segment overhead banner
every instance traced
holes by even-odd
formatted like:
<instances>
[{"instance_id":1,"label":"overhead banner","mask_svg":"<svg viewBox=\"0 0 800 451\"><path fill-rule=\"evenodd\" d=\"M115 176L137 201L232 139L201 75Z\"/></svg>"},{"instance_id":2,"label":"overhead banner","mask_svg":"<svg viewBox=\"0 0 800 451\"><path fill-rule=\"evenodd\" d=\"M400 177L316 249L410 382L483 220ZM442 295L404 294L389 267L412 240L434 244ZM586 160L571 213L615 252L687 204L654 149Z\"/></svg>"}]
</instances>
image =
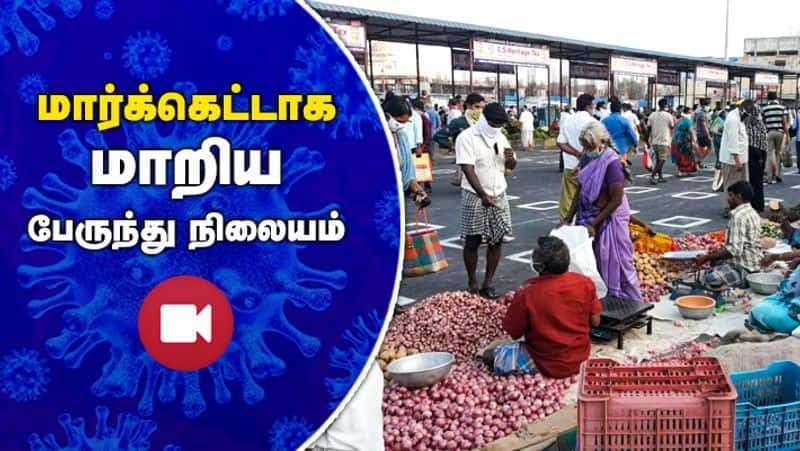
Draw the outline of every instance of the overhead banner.
<instances>
[{"instance_id":1,"label":"overhead banner","mask_svg":"<svg viewBox=\"0 0 800 451\"><path fill-rule=\"evenodd\" d=\"M680 77L677 72L657 71L657 77L658 83L666 85L674 85L676 86L680 84Z\"/></svg>"},{"instance_id":2,"label":"overhead banner","mask_svg":"<svg viewBox=\"0 0 800 451\"><path fill-rule=\"evenodd\" d=\"M727 83L728 79L728 73L727 69L723 68L714 67L706 66L697 66L695 72L696 79L699 81L714 81L723 83Z\"/></svg>"},{"instance_id":3,"label":"overhead banner","mask_svg":"<svg viewBox=\"0 0 800 451\"><path fill-rule=\"evenodd\" d=\"M644 59L627 57L613 56L611 58L611 71L614 73L618 73L630 75L635 75L651 77L656 77L658 70L658 65L656 59Z\"/></svg>"},{"instance_id":4,"label":"overhead banner","mask_svg":"<svg viewBox=\"0 0 800 451\"><path fill-rule=\"evenodd\" d=\"M754 84L758 86L778 86L780 83L780 78L778 74L761 72L756 72Z\"/></svg>"},{"instance_id":5,"label":"overhead banner","mask_svg":"<svg viewBox=\"0 0 800 451\"><path fill-rule=\"evenodd\" d=\"M363 24L358 21L348 21L327 19L328 24L347 48L354 51L358 51L362 52L366 50L367 43L366 30Z\"/></svg>"},{"instance_id":6,"label":"overhead banner","mask_svg":"<svg viewBox=\"0 0 800 451\"><path fill-rule=\"evenodd\" d=\"M569 73L571 78L598 80L608 80L608 66L602 65L595 65L591 64L570 62L569 69Z\"/></svg>"},{"instance_id":7,"label":"overhead banner","mask_svg":"<svg viewBox=\"0 0 800 451\"><path fill-rule=\"evenodd\" d=\"M507 74L514 74L514 65L478 63L473 62L472 70L475 72L483 72ZM469 51L465 51L453 50L453 70L459 70L470 71Z\"/></svg>"},{"instance_id":8,"label":"overhead banner","mask_svg":"<svg viewBox=\"0 0 800 451\"><path fill-rule=\"evenodd\" d=\"M548 67L550 62L549 47L545 46L537 46L474 38L473 41L473 61L479 63L500 64L533 67Z\"/></svg>"}]
</instances>

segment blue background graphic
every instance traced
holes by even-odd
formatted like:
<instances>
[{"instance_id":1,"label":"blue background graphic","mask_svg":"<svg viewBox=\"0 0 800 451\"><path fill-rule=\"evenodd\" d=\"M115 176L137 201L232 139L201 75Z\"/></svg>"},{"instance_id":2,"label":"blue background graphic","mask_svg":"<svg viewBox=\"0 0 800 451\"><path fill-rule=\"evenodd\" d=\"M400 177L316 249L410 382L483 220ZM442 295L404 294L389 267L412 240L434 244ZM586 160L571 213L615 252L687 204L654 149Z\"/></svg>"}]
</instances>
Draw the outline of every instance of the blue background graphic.
<instances>
[{"instance_id":1,"label":"blue background graphic","mask_svg":"<svg viewBox=\"0 0 800 451\"><path fill-rule=\"evenodd\" d=\"M289 0L11 1L0 3L0 285L5 296L0 321L0 449L258 450L296 448L324 423L354 384L377 341L393 294L399 251L400 222L395 164L371 98L343 52L304 9ZM167 91L228 93L231 82L243 84L243 94L260 93L267 107L282 93L333 93L338 115L331 123L128 123L100 134L91 122L36 122L35 100L38 93L101 93L105 82L115 82L118 92L133 93L140 81L149 81L153 94ZM227 137L235 148L280 148L283 152L283 185L278 187L216 187L205 195L172 202L167 187L97 187L89 185L89 151L94 148L195 148L210 134ZM232 305L237 328L225 356L207 369L183 374L163 368L144 352L136 327L138 309L145 295L160 281L182 273L204 277L223 289ZM150 258L137 250L88 252L72 244L37 245L24 238L28 218L38 213L79 220L90 217L119 218L130 208L138 218L177 219L177 247ZM186 250L188 221L216 209L229 218L324 218L336 208L347 225L346 239L336 244L221 244L191 253ZM235 105L248 107L248 96L241 95Z\"/></svg>"}]
</instances>

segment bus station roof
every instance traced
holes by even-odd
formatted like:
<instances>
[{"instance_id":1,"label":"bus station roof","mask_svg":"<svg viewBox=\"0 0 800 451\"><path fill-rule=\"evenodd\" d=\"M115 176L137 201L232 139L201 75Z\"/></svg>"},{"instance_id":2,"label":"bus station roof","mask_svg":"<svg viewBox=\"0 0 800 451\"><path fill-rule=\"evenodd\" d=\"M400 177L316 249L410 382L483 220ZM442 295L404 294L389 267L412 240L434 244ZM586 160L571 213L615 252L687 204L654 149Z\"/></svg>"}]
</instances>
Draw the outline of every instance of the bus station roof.
<instances>
[{"instance_id":1,"label":"bus station roof","mask_svg":"<svg viewBox=\"0 0 800 451\"><path fill-rule=\"evenodd\" d=\"M366 28L367 39L394 42L439 46L467 49L473 37L514 42L524 44L549 45L551 58L564 59L572 61L607 64L611 55L656 59L660 71L691 72L699 65L723 67L728 69L729 78L738 77L751 77L757 72L766 72L797 77L798 71L779 67L749 64L710 57L695 57L557 37L493 27L405 15L333 4L310 0L308 4L322 16L328 18L362 22Z\"/></svg>"}]
</instances>

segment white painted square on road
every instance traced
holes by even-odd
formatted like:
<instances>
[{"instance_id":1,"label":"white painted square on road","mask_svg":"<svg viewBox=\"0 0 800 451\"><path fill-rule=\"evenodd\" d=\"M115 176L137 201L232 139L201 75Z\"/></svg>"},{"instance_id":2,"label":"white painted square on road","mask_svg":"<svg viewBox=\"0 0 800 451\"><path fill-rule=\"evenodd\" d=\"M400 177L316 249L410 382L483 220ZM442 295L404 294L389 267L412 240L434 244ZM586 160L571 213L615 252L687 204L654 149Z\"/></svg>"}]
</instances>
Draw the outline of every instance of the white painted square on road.
<instances>
[{"instance_id":1,"label":"white painted square on road","mask_svg":"<svg viewBox=\"0 0 800 451\"><path fill-rule=\"evenodd\" d=\"M545 159L537 161L538 164L550 165L559 163L559 160L555 159Z\"/></svg>"},{"instance_id":2,"label":"white painted square on road","mask_svg":"<svg viewBox=\"0 0 800 451\"><path fill-rule=\"evenodd\" d=\"M646 174L642 174L635 176L636 178L645 179L652 177L650 173L644 173ZM671 174L664 174L663 176L665 179L673 177L673 175Z\"/></svg>"},{"instance_id":3,"label":"white painted square on road","mask_svg":"<svg viewBox=\"0 0 800 451\"><path fill-rule=\"evenodd\" d=\"M456 170L451 168L445 168L441 169L434 169L432 172L433 175L449 175L453 174L457 171Z\"/></svg>"},{"instance_id":4,"label":"white painted square on road","mask_svg":"<svg viewBox=\"0 0 800 451\"><path fill-rule=\"evenodd\" d=\"M529 209L530 210L543 211L557 209L559 204L558 202L554 201L542 201L538 202L530 203L526 204L518 205L517 208Z\"/></svg>"},{"instance_id":5,"label":"white painted square on road","mask_svg":"<svg viewBox=\"0 0 800 451\"><path fill-rule=\"evenodd\" d=\"M682 216L675 216L666 218L651 222L655 225L663 226L673 228L684 229L699 226L712 221L709 219L692 217Z\"/></svg>"},{"instance_id":6,"label":"white painted square on road","mask_svg":"<svg viewBox=\"0 0 800 451\"><path fill-rule=\"evenodd\" d=\"M630 214L633 215L640 213L640 211L638 210L630 210Z\"/></svg>"},{"instance_id":7,"label":"white painted square on road","mask_svg":"<svg viewBox=\"0 0 800 451\"><path fill-rule=\"evenodd\" d=\"M518 253L507 256L506 259L525 264L529 264L532 252L532 250L528 250L523 252Z\"/></svg>"},{"instance_id":8,"label":"white painted square on road","mask_svg":"<svg viewBox=\"0 0 800 451\"><path fill-rule=\"evenodd\" d=\"M704 176L695 176L693 177L688 177L680 179L680 180L688 182L701 183L705 183L712 182L713 178L712 177Z\"/></svg>"},{"instance_id":9,"label":"white painted square on road","mask_svg":"<svg viewBox=\"0 0 800 451\"><path fill-rule=\"evenodd\" d=\"M791 189L800 189L800 185L794 185L796 186L792 186Z\"/></svg>"},{"instance_id":10,"label":"white painted square on road","mask_svg":"<svg viewBox=\"0 0 800 451\"><path fill-rule=\"evenodd\" d=\"M519 200L520 198L521 197L517 196L506 194L506 197L508 201L510 201Z\"/></svg>"},{"instance_id":11,"label":"white painted square on road","mask_svg":"<svg viewBox=\"0 0 800 451\"><path fill-rule=\"evenodd\" d=\"M670 197L679 199L694 200L700 200L715 197L719 194L715 193L694 192L690 191L688 192L684 192L676 194L672 194Z\"/></svg>"},{"instance_id":12,"label":"white painted square on road","mask_svg":"<svg viewBox=\"0 0 800 451\"><path fill-rule=\"evenodd\" d=\"M447 238L449 239L440 240L441 245L444 247L456 249L461 250L463 249L463 246L460 244L461 240L460 236L454 236L456 237Z\"/></svg>"},{"instance_id":13,"label":"white painted square on road","mask_svg":"<svg viewBox=\"0 0 800 451\"><path fill-rule=\"evenodd\" d=\"M517 158L517 161L520 162L530 162L534 160L534 158L532 157L520 157L522 158Z\"/></svg>"},{"instance_id":14,"label":"white painted square on road","mask_svg":"<svg viewBox=\"0 0 800 451\"><path fill-rule=\"evenodd\" d=\"M626 194L646 194L644 193L654 192L659 190L659 188L649 187L631 186L633 187L626 187L624 190Z\"/></svg>"}]
</instances>

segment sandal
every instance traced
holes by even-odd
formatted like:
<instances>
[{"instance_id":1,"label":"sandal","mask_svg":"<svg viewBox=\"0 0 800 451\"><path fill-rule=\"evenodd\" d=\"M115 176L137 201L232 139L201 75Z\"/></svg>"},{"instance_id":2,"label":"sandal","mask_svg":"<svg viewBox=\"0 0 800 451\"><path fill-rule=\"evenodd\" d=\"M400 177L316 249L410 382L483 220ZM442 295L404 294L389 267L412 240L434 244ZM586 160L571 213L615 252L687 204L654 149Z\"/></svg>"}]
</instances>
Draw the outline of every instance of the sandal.
<instances>
[{"instance_id":1,"label":"sandal","mask_svg":"<svg viewBox=\"0 0 800 451\"><path fill-rule=\"evenodd\" d=\"M483 288L479 290L479 294L483 297L490 300L496 300L500 298L502 296L498 295L495 290L492 286L487 288Z\"/></svg>"}]
</instances>

